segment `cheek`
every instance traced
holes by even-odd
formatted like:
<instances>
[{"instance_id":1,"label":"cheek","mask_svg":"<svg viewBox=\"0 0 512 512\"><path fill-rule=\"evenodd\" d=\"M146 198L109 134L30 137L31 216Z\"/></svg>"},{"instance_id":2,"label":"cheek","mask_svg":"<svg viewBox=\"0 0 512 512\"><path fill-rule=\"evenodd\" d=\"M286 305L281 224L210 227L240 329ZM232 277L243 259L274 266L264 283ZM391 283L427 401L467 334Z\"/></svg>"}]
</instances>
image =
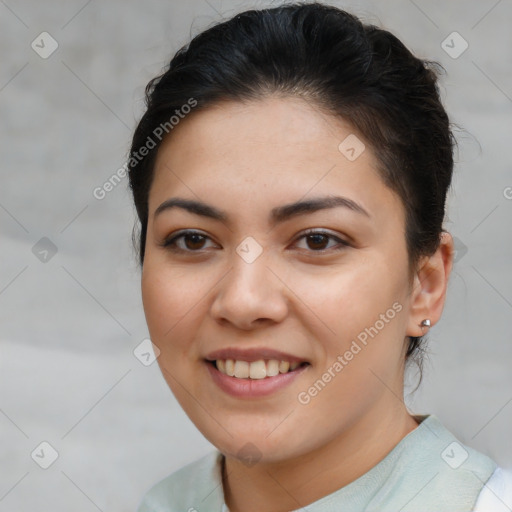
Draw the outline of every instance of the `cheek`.
<instances>
[{"instance_id":1,"label":"cheek","mask_svg":"<svg viewBox=\"0 0 512 512\"><path fill-rule=\"evenodd\" d=\"M344 268L337 267L321 275L313 275L306 278L302 275L290 275L290 282L294 283L294 290L311 308L336 334L338 338L353 333L354 329L362 329L374 323L378 316L392 306L397 297L396 288L389 273L381 271L381 266L376 262L372 264L348 265Z\"/></svg>"},{"instance_id":2,"label":"cheek","mask_svg":"<svg viewBox=\"0 0 512 512\"><path fill-rule=\"evenodd\" d=\"M205 296L209 287L196 275L188 273L185 277L178 269L172 269L149 261L144 264L141 283L143 305L148 327L153 341L162 351L171 346L179 345L181 340L185 343L184 333L190 329L190 320L197 314L201 307L201 301Z\"/></svg>"},{"instance_id":3,"label":"cheek","mask_svg":"<svg viewBox=\"0 0 512 512\"><path fill-rule=\"evenodd\" d=\"M401 354L405 329L404 279L391 269L384 261L375 258L363 264L355 264L346 269L339 269L319 280L317 276L309 281L309 293L306 281L300 293L307 297L307 302L330 331L330 335L323 337L327 366L333 363L338 356L352 350L347 356L350 360L349 366L353 367L351 374L355 377L355 367L364 366L367 374L369 368L374 368L376 373L394 371L401 360ZM301 282L296 278L295 283Z\"/></svg>"}]
</instances>

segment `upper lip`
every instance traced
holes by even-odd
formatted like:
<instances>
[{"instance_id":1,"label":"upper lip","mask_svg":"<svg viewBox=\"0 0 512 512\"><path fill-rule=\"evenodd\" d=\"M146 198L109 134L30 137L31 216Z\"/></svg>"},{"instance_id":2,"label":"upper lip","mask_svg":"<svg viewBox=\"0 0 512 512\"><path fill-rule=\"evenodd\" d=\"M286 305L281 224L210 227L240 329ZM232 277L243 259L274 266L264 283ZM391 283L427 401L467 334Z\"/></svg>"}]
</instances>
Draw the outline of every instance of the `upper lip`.
<instances>
[{"instance_id":1,"label":"upper lip","mask_svg":"<svg viewBox=\"0 0 512 512\"><path fill-rule=\"evenodd\" d=\"M206 360L212 361L219 360L226 360L228 359L251 362L261 360L274 360L294 362L307 362L304 358L298 357L284 352L269 348L248 348L244 349L240 348L226 348L211 352L206 356Z\"/></svg>"}]
</instances>

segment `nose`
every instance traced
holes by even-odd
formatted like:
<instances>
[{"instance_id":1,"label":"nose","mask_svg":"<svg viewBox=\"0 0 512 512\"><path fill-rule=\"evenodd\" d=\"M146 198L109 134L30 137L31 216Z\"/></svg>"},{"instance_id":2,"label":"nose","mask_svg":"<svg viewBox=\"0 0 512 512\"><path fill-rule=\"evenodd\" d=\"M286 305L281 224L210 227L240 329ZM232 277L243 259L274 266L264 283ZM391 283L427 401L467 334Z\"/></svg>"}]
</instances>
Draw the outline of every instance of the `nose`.
<instances>
[{"instance_id":1,"label":"nose","mask_svg":"<svg viewBox=\"0 0 512 512\"><path fill-rule=\"evenodd\" d=\"M283 321L288 312L288 306L287 287L280 278L278 270L262 255L251 263L244 261L238 254L234 253L230 270L220 282L216 288L217 292L211 307L211 314L216 321L225 324L230 324L242 330L249 330Z\"/></svg>"}]
</instances>

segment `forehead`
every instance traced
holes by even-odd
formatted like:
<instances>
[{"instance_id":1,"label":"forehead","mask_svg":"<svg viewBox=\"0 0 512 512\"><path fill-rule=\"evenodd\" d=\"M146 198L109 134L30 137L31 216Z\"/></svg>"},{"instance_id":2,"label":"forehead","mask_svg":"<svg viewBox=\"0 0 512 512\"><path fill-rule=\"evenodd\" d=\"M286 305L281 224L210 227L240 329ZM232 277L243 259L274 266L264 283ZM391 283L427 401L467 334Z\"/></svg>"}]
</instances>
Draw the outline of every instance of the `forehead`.
<instances>
[{"instance_id":1,"label":"forehead","mask_svg":"<svg viewBox=\"0 0 512 512\"><path fill-rule=\"evenodd\" d=\"M234 202L239 194L241 207L263 197L276 204L298 199L309 194L318 195L335 192L355 198L368 210L401 208L396 196L382 181L377 171L377 161L371 149L346 121L324 113L300 98L282 98L272 97L246 103L234 102L223 102L203 110L194 111L178 124L160 146L155 163L153 183L150 192L150 213L172 194L176 194L214 199L229 196ZM355 149L357 158L348 152L345 141Z\"/></svg>"},{"instance_id":2,"label":"forehead","mask_svg":"<svg viewBox=\"0 0 512 512\"><path fill-rule=\"evenodd\" d=\"M298 158L317 161L323 158L325 162L338 157L338 146L345 136L354 132L350 125L344 121L322 112L314 105L300 98L272 96L249 102L224 101L200 110L193 111L180 122L163 142L159 150L159 156L171 150L179 150L179 156L188 158L199 157L202 149L206 149L217 157L242 157L245 151L251 154L259 152L258 157L280 157L284 165L286 159L293 161ZM366 155L371 159L374 155Z\"/></svg>"}]
</instances>

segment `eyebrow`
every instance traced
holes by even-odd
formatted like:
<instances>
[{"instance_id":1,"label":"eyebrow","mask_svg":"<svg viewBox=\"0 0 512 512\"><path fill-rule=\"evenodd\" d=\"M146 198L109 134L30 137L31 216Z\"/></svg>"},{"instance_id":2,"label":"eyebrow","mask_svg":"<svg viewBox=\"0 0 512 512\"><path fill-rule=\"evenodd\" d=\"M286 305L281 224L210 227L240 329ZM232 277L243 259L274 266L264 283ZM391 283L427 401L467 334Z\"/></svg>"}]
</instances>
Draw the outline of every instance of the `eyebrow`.
<instances>
[{"instance_id":1,"label":"eyebrow","mask_svg":"<svg viewBox=\"0 0 512 512\"><path fill-rule=\"evenodd\" d=\"M292 203L276 207L271 210L269 221L272 226L286 221L294 217L322 210L338 207L344 207L371 219L371 216L361 205L349 198L341 196L325 196ZM175 208L181 208L194 214L223 222L229 222L229 217L227 213L213 206L200 201L181 198L170 198L159 205L154 214L154 219L163 212Z\"/></svg>"}]
</instances>

